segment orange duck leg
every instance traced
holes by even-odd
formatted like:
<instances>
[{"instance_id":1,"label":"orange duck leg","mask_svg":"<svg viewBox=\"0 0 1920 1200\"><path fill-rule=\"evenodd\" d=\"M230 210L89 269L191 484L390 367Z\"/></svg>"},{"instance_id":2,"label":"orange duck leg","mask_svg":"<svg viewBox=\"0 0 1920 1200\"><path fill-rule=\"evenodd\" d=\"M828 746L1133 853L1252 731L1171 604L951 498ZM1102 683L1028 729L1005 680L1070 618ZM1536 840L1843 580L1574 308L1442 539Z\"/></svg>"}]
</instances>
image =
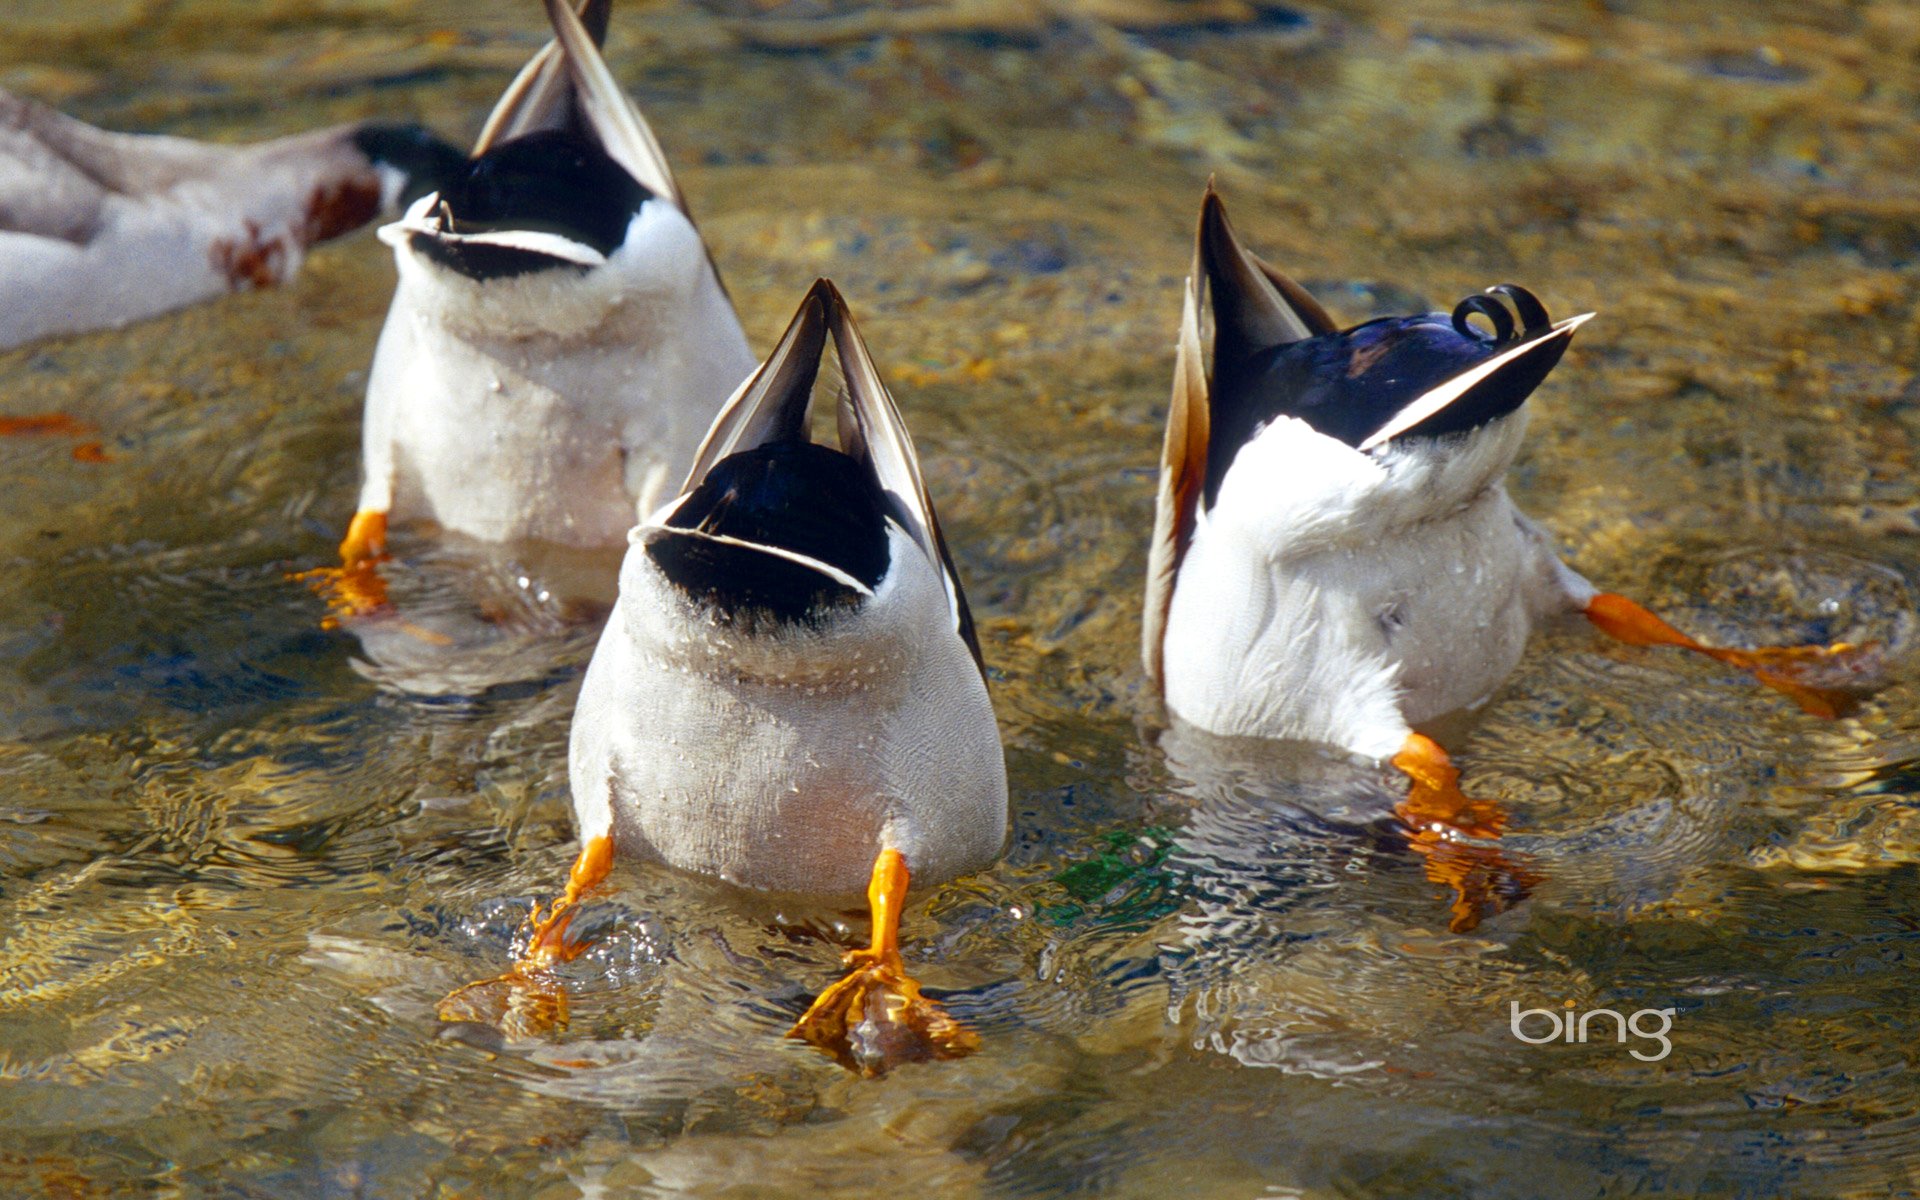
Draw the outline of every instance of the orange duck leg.
<instances>
[{"instance_id":1,"label":"orange duck leg","mask_svg":"<svg viewBox=\"0 0 1920 1200\"><path fill-rule=\"evenodd\" d=\"M885 849L874 864L868 892L873 927L870 947L848 952L843 961L849 974L823 992L787 1035L809 1043L847 1068L868 1076L879 1075L898 1062L956 1058L972 1053L980 1046L979 1036L951 1017L939 1003L921 994L918 983L907 974L899 949L899 922L909 882L908 866L899 850Z\"/></svg>"},{"instance_id":2,"label":"orange duck leg","mask_svg":"<svg viewBox=\"0 0 1920 1200\"><path fill-rule=\"evenodd\" d=\"M570 931L582 898L606 879L612 868L612 839L604 836L586 840L571 870L564 895L544 912L538 905L527 919L532 932L525 952L507 973L458 988L439 1003L437 1010L442 1021L474 1021L496 1027L511 1038L524 1038L566 1028L570 1015L567 991L552 968L577 957L593 944Z\"/></svg>"},{"instance_id":3,"label":"orange duck leg","mask_svg":"<svg viewBox=\"0 0 1920 1200\"><path fill-rule=\"evenodd\" d=\"M1504 808L1493 802L1469 799L1458 786L1459 773L1442 747L1423 734L1411 733L1391 763L1412 781L1408 795L1396 808L1396 814L1409 828L1408 847L1423 857L1427 879L1452 889L1449 930L1461 934L1475 929L1482 920L1524 899L1540 878L1497 848L1462 840L1466 838L1492 839L1500 837L1509 819Z\"/></svg>"},{"instance_id":4,"label":"orange duck leg","mask_svg":"<svg viewBox=\"0 0 1920 1200\"><path fill-rule=\"evenodd\" d=\"M289 578L306 583L327 602L328 614L321 621L322 628L333 629L347 621L383 610L388 606L386 583L378 571L378 564L386 560L387 513L379 511L363 510L356 513L339 548L342 566L318 568L293 574Z\"/></svg>"},{"instance_id":5,"label":"orange duck leg","mask_svg":"<svg viewBox=\"0 0 1920 1200\"><path fill-rule=\"evenodd\" d=\"M1604 633L1627 644L1639 646L1668 646L1696 652L1751 673L1758 682L1790 697L1807 713L1828 719L1845 716L1857 706L1862 689L1845 686L1844 676L1872 670L1878 647L1836 643L1827 646L1767 647L1745 650L1712 648L1681 632L1633 600L1614 593L1597 593L1583 610L1590 621Z\"/></svg>"}]
</instances>

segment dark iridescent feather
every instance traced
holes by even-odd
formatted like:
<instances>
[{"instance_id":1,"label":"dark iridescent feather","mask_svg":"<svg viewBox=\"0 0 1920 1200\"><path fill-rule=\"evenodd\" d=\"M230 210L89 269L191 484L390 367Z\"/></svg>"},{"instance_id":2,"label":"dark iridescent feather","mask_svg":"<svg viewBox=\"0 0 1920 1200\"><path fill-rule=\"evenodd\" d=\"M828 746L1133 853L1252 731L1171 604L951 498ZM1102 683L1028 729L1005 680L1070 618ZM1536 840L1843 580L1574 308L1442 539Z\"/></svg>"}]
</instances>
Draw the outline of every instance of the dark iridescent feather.
<instances>
[{"instance_id":1,"label":"dark iridescent feather","mask_svg":"<svg viewBox=\"0 0 1920 1200\"><path fill-rule=\"evenodd\" d=\"M546 232L563 236L609 256L623 243L630 223L650 194L594 141L570 131L543 130L494 146L441 188L438 214L450 233L464 234L512 231ZM523 250L481 255L478 248L416 238L422 252L479 279L520 272L558 264L558 260Z\"/></svg>"},{"instance_id":2,"label":"dark iridescent feather","mask_svg":"<svg viewBox=\"0 0 1920 1200\"><path fill-rule=\"evenodd\" d=\"M466 167L468 158L457 149L418 124L369 124L355 131L352 142L370 161L387 164L401 172L405 180L397 199L403 211L422 196L440 189L444 183L461 175Z\"/></svg>"},{"instance_id":3,"label":"dark iridescent feather","mask_svg":"<svg viewBox=\"0 0 1920 1200\"><path fill-rule=\"evenodd\" d=\"M771 547L831 566L871 590L879 587L892 561L886 524L895 507L867 469L847 454L803 440L771 442L722 459L666 521L668 528L696 531L713 537L681 537L660 529L649 535L645 550L662 572L687 594L729 615L756 609L788 621L808 620L826 609L859 603L861 593L830 575L788 558L749 548Z\"/></svg>"},{"instance_id":4,"label":"dark iridescent feather","mask_svg":"<svg viewBox=\"0 0 1920 1200\"><path fill-rule=\"evenodd\" d=\"M1523 289L1502 285L1525 327L1517 332L1514 318L1489 295L1469 297L1453 313L1379 319L1342 331L1234 354L1217 347L1211 386L1212 434L1209 446L1206 499L1210 506L1237 451L1277 417L1295 417L1325 435L1357 448L1434 389L1504 355L1510 356L1496 370L1431 415L1392 435L1394 440L1412 437L1436 438L1475 430L1518 409L1558 362L1569 340L1553 334L1543 306ZM1493 327L1490 334L1469 323L1470 315L1487 317Z\"/></svg>"}]
</instances>

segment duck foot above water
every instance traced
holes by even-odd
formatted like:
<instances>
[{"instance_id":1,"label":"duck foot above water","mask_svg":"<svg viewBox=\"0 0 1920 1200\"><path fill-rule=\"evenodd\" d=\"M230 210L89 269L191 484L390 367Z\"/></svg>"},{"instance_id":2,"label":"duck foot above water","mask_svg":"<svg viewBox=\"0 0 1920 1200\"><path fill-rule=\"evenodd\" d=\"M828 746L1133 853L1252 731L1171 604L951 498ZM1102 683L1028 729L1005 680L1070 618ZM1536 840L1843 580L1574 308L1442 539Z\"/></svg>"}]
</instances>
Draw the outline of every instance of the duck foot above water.
<instances>
[{"instance_id":1,"label":"duck foot above water","mask_svg":"<svg viewBox=\"0 0 1920 1200\"><path fill-rule=\"evenodd\" d=\"M1698 653L1750 673L1758 682L1793 699L1806 713L1829 720L1847 716L1879 685L1884 672L1884 648L1876 643L1730 649L1707 646L1672 626L1636 602L1615 593L1598 593L1586 604L1585 615L1603 633L1629 645L1674 647Z\"/></svg>"},{"instance_id":2,"label":"duck foot above water","mask_svg":"<svg viewBox=\"0 0 1920 1200\"><path fill-rule=\"evenodd\" d=\"M387 516L384 512L364 510L356 513L339 548L342 566L317 568L288 575L289 580L304 582L327 603L328 614L321 621L322 629L334 629L351 620L388 610L389 604L386 584L377 567L388 558L385 552Z\"/></svg>"}]
</instances>

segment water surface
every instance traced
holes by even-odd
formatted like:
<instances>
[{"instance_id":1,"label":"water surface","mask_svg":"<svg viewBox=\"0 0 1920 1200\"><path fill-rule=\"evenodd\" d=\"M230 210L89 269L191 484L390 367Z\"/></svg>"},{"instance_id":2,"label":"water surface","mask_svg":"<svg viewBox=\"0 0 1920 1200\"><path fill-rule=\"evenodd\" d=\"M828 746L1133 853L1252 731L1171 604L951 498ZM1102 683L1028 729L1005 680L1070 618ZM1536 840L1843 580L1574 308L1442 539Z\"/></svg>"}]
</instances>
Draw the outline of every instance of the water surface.
<instances>
[{"instance_id":1,"label":"water surface","mask_svg":"<svg viewBox=\"0 0 1920 1200\"><path fill-rule=\"evenodd\" d=\"M758 349L769 345L816 274L841 284L909 417L981 628L1011 773L1016 834L1003 864L924 897L906 921L909 961L986 1040L979 1056L862 1081L779 1036L865 925L859 914L778 907L663 871L628 867L591 914L604 943L572 966L573 1024L556 1037L509 1044L435 1022L439 996L506 963L527 905L559 887L574 850L563 750L594 608L559 598L560 567L403 538L395 595L472 642L465 675L318 626L316 602L283 574L324 562L353 508L361 392L393 271L370 233L319 249L298 281L133 327L0 354L0 415L67 412L96 431L0 439L0 1194L31 1196L1343 1196L1880 1195L1919 1190L1920 704L1907 658L1920 565L1914 262L1920 235L1920 19L1904 4L1352 4L1254 8L1223 0L854 6L708 0L617 11L608 57L660 129ZM1587 575L1729 645L1852 637L1894 646L1889 684L1851 720L1821 723L1714 663L1607 644L1581 625L1551 628L1456 747L1471 791L1509 805L1534 895L1467 936L1446 933L1445 897L1381 820L1394 779L1317 753L1214 742L1161 727L1137 668L1139 582L1190 227L1205 177L1216 174L1243 235L1352 322L1518 281L1560 314L1599 310L1541 394L1513 491ZM114 127L240 140L371 115L414 115L464 139L543 34L531 2L13 3L0 44L0 82ZM1669 1057L1640 1062L1622 1044L1524 1045L1508 1032L1510 1006L1675 1010Z\"/></svg>"}]
</instances>

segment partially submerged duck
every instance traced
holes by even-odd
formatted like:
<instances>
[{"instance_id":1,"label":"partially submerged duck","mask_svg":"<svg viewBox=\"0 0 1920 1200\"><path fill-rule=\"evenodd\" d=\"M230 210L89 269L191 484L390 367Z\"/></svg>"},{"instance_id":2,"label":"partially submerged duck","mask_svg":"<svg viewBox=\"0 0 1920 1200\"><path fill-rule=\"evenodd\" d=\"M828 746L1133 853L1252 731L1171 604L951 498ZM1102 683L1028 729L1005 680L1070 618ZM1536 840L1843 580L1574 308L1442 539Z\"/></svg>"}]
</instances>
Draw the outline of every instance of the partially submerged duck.
<instances>
[{"instance_id":1,"label":"partially submerged duck","mask_svg":"<svg viewBox=\"0 0 1920 1200\"><path fill-rule=\"evenodd\" d=\"M874 1073L901 1059L965 1054L978 1040L920 992L901 959L897 928L909 883L930 886L991 865L1003 853L1009 821L1004 761L973 625L908 433L837 290L823 279L809 293L778 346L719 413L677 495L631 533L618 600L588 670L571 730L570 779L582 848L564 897L538 928L521 977L577 952L566 933L581 895L604 879L616 857L665 864L747 888L831 898L867 892L874 922L870 946L847 954L848 976L824 993L792 1031L852 1068ZM847 383L838 407L838 448L815 443L810 432L814 386L830 338ZM442 1015L467 1015L457 993Z\"/></svg>"},{"instance_id":2,"label":"partially submerged duck","mask_svg":"<svg viewBox=\"0 0 1920 1200\"><path fill-rule=\"evenodd\" d=\"M98 129L29 98L0 90L0 310L0 350L49 336L118 327L235 291L274 286L296 275L311 245L350 232L437 186L443 172L460 163L460 153L417 125L357 123L242 146Z\"/></svg>"},{"instance_id":3,"label":"partially submerged duck","mask_svg":"<svg viewBox=\"0 0 1920 1200\"><path fill-rule=\"evenodd\" d=\"M372 564L383 554L389 523L420 520L481 541L617 549L640 515L660 503L683 474L713 413L756 361L660 146L643 116L615 82L600 52L611 0L590 0L579 15L562 0L547 0L554 36L504 92L462 169L380 234L394 249L400 279L370 374L364 423L363 486L337 569L316 573L345 615L378 608L386 595Z\"/></svg>"},{"instance_id":4,"label":"partially submerged duck","mask_svg":"<svg viewBox=\"0 0 1920 1200\"><path fill-rule=\"evenodd\" d=\"M1734 650L1706 647L1623 596L1603 592L1559 560L1551 536L1513 506L1502 481L1525 435L1525 401L1554 367L1589 314L1555 322L1530 291L1506 284L1462 301L1451 313L1375 320L1343 331L1304 289L1241 246L1212 187L1204 199L1193 273L1187 282L1146 593L1142 657L1171 715L1213 734L1314 741L1394 765L1411 778L1410 792L1399 808L1434 876L1462 888L1453 927L1471 928L1500 887L1455 850L1459 838L1497 836L1505 819L1497 807L1465 798L1446 752L1417 727L1482 704L1517 665L1534 626L1556 614L1583 613L1606 633L1630 643L1688 648L1750 671L1815 714L1836 715L1849 697L1808 677L1807 669L1851 647ZM1211 312L1212 345L1203 344L1203 314Z\"/></svg>"}]
</instances>

